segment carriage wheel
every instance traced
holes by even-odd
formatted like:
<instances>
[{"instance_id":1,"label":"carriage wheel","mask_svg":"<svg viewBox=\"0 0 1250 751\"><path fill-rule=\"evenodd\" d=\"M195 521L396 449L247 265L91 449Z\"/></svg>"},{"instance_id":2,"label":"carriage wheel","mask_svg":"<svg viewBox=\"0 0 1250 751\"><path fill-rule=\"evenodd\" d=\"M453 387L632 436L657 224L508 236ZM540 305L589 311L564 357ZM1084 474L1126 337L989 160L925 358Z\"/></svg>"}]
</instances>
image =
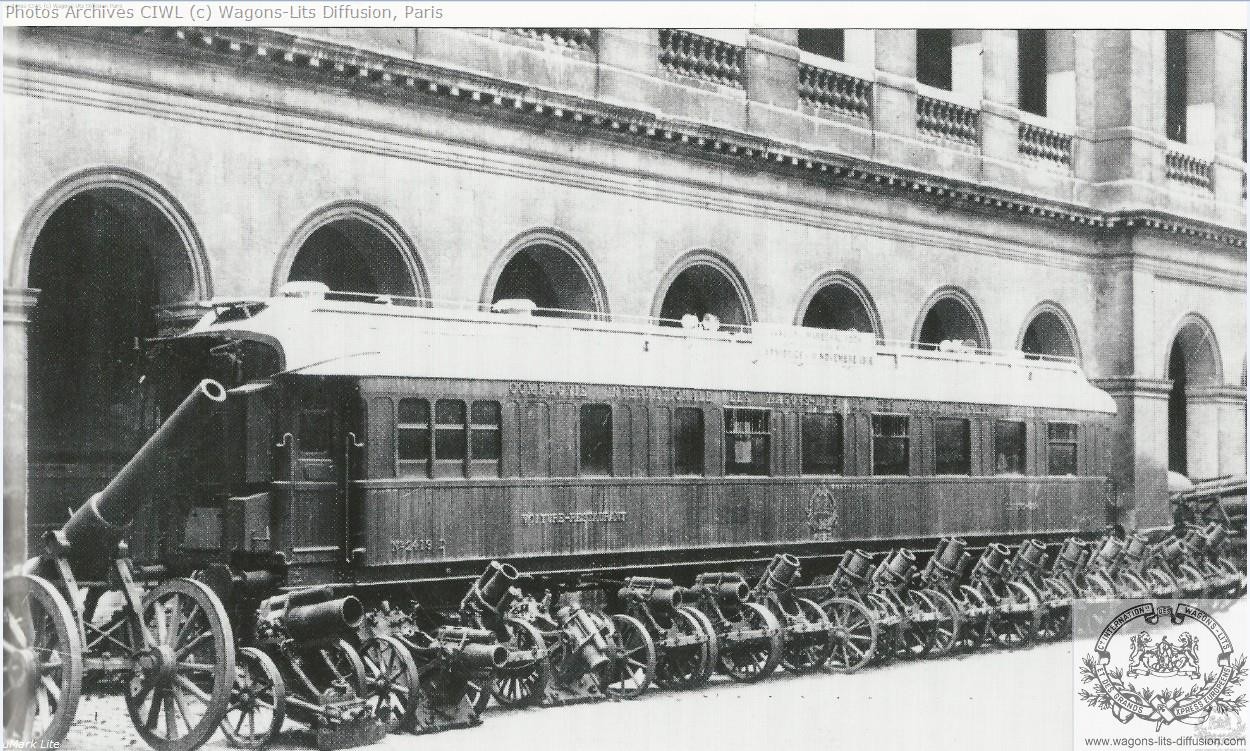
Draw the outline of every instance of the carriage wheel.
<instances>
[{"instance_id":1,"label":"carriage wheel","mask_svg":"<svg viewBox=\"0 0 1250 751\"><path fill-rule=\"evenodd\" d=\"M988 608L988 604L984 596L976 589L963 584L958 591L958 597L955 601L960 610L962 628L956 641L956 647L960 649L974 649L978 647L989 638L987 633L989 619L986 614ZM976 613L975 617L971 614Z\"/></svg>"},{"instance_id":2,"label":"carriage wheel","mask_svg":"<svg viewBox=\"0 0 1250 751\"><path fill-rule=\"evenodd\" d=\"M603 686L605 693L615 698L632 699L642 694L648 688L656 674L656 650L653 640L642 623L629 615L617 614L611 617L614 628L613 636L618 651L614 659L608 667Z\"/></svg>"},{"instance_id":3,"label":"carriage wheel","mask_svg":"<svg viewBox=\"0 0 1250 751\"><path fill-rule=\"evenodd\" d=\"M1169 599L1177 596L1180 590L1180 585L1173 575L1161 567L1154 566L1144 571L1144 578L1148 585L1150 593L1154 598Z\"/></svg>"},{"instance_id":4,"label":"carriage wheel","mask_svg":"<svg viewBox=\"0 0 1250 751\"><path fill-rule=\"evenodd\" d=\"M1189 564L1183 563L1177 567L1178 577L1185 597L1205 597L1207 593L1207 582L1201 572Z\"/></svg>"},{"instance_id":5,"label":"carriage wheel","mask_svg":"<svg viewBox=\"0 0 1250 751\"><path fill-rule=\"evenodd\" d=\"M909 659L922 658L931 651L930 629L928 623L936 619L937 608L923 591L910 591L908 597L910 604L907 608L908 612L900 614L896 652L899 657ZM916 620L917 616L924 616L924 621Z\"/></svg>"},{"instance_id":6,"label":"carriage wheel","mask_svg":"<svg viewBox=\"0 0 1250 751\"><path fill-rule=\"evenodd\" d=\"M237 675L232 631L221 601L208 587L197 581L179 578L163 583L144 596L140 617L151 635L153 643L145 645L142 635L128 628L134 669L133 678L126 684L126 703L136 730L146 743L158 751L192 751L209 739L223 719Z\"/></svg>"},{"instance_id":7,"label":"carriage wheel","mask_svg":"<svg viewBox=\"0 0 1250 751\"><path fill-rule=\"evenodd\" d=\"M365 671L363 697L370 712L386 729L388 733L393 732L409 720L415 711L421 695L416 664L408 649L391 636L376 636L365 642L360 655Z\"/></svg>"},{"instance_id":8,"label":"carriage wheel","mask_svg":"<svg viewBox=\"0 0 1250 751\"><path fill-rule=\"evenodd\" d=\"M1131 599L1147 599L1150 595L1150 590L1148 585L1136 574L1132 572L1122 572L1118 578L1118 589L1121 597Z\"/></svg>"},{"instance_id":9,"label":"carriage wheel","mask_svg":"<svg viewBox=\"0 0 1250 751\"><path fill-rule=\"evenodd\" d=\"M903 615L894 601L876 592L870 592L865 599L865 604L870 608L877 627L877 640L876 657L883 660L899 657L906 651L903 645L905 641L903 620Z\"/></svg>"},{"instance_id":10,"label":"carriage wheel","mask_svg":"<svg viewBox=\"0 0 1250 751\"><path fill-rule=\"evenodd\" d=\"M795 602L806 623L820 625L820 630L798 635L788 640L783 651L783 665L788 671L796 673L806 673L821 669L829 660L835 647L831 636L832 624L821 608L814 602L805 598L796 598Z\"/></svg>"},{"instance_id":11,"label":"carriage wheel","mask_svg":"<svg viewBox=\"0 0 1250 751\"><path fill-rule=\"evenodd\" d=\"M1226 584L1225 596L1232 599L1240 598L1246 592L1246 576L1230 561L1221 555L1216 561L1215 565L1225 578Z\"/></svg>"},{"instance_id":12,"label":"carriage wheel","mask_svg":"<svg viewBox=\"0 0 1250 751\"><path fill-rule=\"evenodd\" d=\"M834 598L822 603L822 609L831 622L832 630L831 638L833 645L832 653L828 664L834 671L848 673L855 672L875 657L878 632L876 622L868 609L856 601L842 598Z\"/></svg>"},{"instance_id":13,"label":"carriage wheel","mask_svg":"<svg viewBox=\"0 0 1250 751\"><path fill-rule=\"evenodd\" d=\"M520 619L508 619L507 624L512 635L507 645L511 651L524 651L533 653L532 659L512 660L502 667L496 668L491 678L491 693L501 706L510 707L531 706L541 701L551 676L551 667L545 643L541 634L534 626Z\"/></svg>"},{"instance_id":14,"label":"carriage wheel","mask_svg":"<svg viewBox=\"0 0 1250 751\"><path fill-rule=\"evenodd\" d=\"M936 611L936 618L928 628L929 632L929 657L940 657L950 652L954 646L961 627L959 610L954 601L946 593L933 589L927 589L922 591L932 603Z\"/></svg>"},{"instance_id":15,"label":"carriage wheel","mask_svg":"<svg viewBox=\"0 0 1250 751\"><path fill-rule=\"evenodd\" d=\"M258 749L267 747L279 735L285 716L284 683L278 668L268 655L256 648L246 647L239 650L236 663L236 677L221 728L229 746L237 748Z\"/></svg>"},{"instance_id":16,"label":"carriage wheel","mask_svg":"<svg viewBox=\"0 0 1250 751\"><path fill-rule=\"evenodd\" d=\"M32 748L56 747L68 732L75 715L80 693L83 672L82 649L73 615L63 597L50 582L33 574L6 578L4 582L3 703L5 740L28 742Z\"/></svg>"},{"instance_id":17,"label":"carriage wheel","mask_svg":"<svg viewBox=\"0 0 1250 751\"><path fill-rule=\"evenodd\" d=\"M1039 598L1032 588L1019 582L1009 582L1006 594L1001 599L1002 603L1011 605L1020 609L1010 613L1004 613L998 608L992 610L986 624L987 634L1000 648L1013 648L1027 646L1036 636L1041 615Z\"/></svg>"},{"instance_id":18,"label":"carriage wheel","mask_svg":"<svg viewBox=\"0 0 1250 751\"><path fill-rule=\"evenodd\" d=\"M1112 583L1099 573L1085 575L1085 585L1082 589L1082 594L1084 599L1091 600L1103 599L1104 600L1117 598L1117 594Z\"/></svg>"},{"instance_id":19,"label":"carriage wheel","mask_svg":"<svg viewBox=\"0 0 1250 751\"><path fill-rule=\"evenodd\" d=\"M1038 638L1043 641L1051 641L1060 639L1069 635L1071 630L1071 605L1073 594L1062 580L1051 577L1044 579L1041 595L1042 611L1038 629Z\"/></svg>"},{"instance_id":20,"label":"carriage wheel","mask_svg":"<svg viewBox=\"0 0 1250 751\"><path fill-rule=\"evenodd\" d=\"M708 648L708 659L702 675L693 686L705 684L717 670L719 663L720 638L712 621L704 612L693 606L679 606L677 610L687 613L699 623L700 629L706 639Z\"/></svg>"},{"instance_id":21,"label":"carriage wheel","mask_svg":"<svg viewBox=\"0 0 1250 751\"><path fill-rule=\"evenodd\" d=\"M711 659L711 641L700 620L679 606L674 612L670 633L689 639L694 638L697 642L662 649L657 657L655 680L658 685L665 688L688 688L702 684L710 673Z\"/></svg>"},{"instance_id":22,"label":"carriage wheel","mask_svg":"<svg viewBox=\"0 0 1250 751\"><path fill-rule=\"evenodd\" d=\"M784 646L784 641L778 620L767 608L755 603L742 603L741 608L741 619L734 624L744 630L769 632L767 636L741 641L728 641L719 648L719 669L735 681L750 683L761 680L771 674L781 662Z\"/></svg>"}]
</instances>

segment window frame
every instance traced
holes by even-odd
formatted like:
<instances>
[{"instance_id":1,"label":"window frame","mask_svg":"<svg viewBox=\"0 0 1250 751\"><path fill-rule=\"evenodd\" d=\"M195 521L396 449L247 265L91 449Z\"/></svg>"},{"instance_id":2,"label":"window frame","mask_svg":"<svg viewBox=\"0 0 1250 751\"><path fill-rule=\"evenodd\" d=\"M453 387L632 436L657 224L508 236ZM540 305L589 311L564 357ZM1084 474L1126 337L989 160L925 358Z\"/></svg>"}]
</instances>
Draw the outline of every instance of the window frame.
<instances>
[{"instance_id":1,"label":"window frame","mask_svg":"<svg viewBox=\"0 0 1250 751\"><path fill-rule=\"evenodd\" d=\"M845 476L845 427L846 421L844 415L839 412L820 412L813 411L800 413L799 428L799 476L824 476L828 477ZM833 456L834 471L830 473L824 472L808 472L808 455L807 424L809 418L825 417L832 418L836 429L830 433L834 436L835 450Z\"/></svg>"},{"instance_id":2,"label":"window frame","mask_svg":"<svg viewBox=\"0 0 1250 751\"><path fill-rule=\"evenodd\" d=\"M420 397L399 397L395 403L395 457L397 472L397 476L404 477L406 473L402 470L408 467L421 466L423 476L428 477L430 472L430 466L434 453L433 438L431 428L433 421L432 407L428 398ZM426 445L426 456L422 458L404 458L401 453L401 435L404 430L420 431L424 433ZM402 422L400 417L402 410L402 404L408 401L416 402L425 404L425 423Z\"/></svg>"},{"instance_id":3,"label":"window frame","mask_svg":"<svg viewBox=\"0 0 1250 751\"><path fill-rule=\"evenodd\" d=\"M894 412L870 412L870 458L871 476L888 477L912 477L910 414ZM905 448L903 454L906 459L906 472L901 474L895 473L880 473L877 469L877 442L878 438L885 439L890 438L903 440ZM885 418L899 418L904 420L905 432L903 436L887 436L878 433L876 420L878 417Z\"/></svg>"},{"instance_id":4,"label":"window frame","mask_svg":"<svg viewBox=\"0 0 1250 751\"><path fill-rule=\"evenodd\" d=\"M972 476L972 426L970 418L947 415L942 415L934 417L932 434L933 446L933 472L935 476L961 477L966 476ZM957 472L942 471L939 467L939 423L962 423L966 449L963 458L963 468L967 471Z\"/></svg>"},{"instance_id":5,"label":"window frame","mask_svg":"<svg viewBox=\"0 0 1250 751\"><path fill-rule=\"evenodd\" d=\"M739 406L725 406L723 410L724 422L723 428L724 440L724 476L741 477L765 477L772 476L772 432L774 425L772 418L772 409L767 407ZM753 459L756 438L763 442L763 462L753 461L747 465L736 462L730 462L733 436L747 436L751 442ZM743 431L733 429L733 413L750 412L763 415L765 424L762 431L751 429ZM763 471L755 472L731 471L731 465L745 466L760 466Z\"/></svg>"},{"instance_id":6,"label":"window frame","mask_svg":"<svg viewBox=\"0 0 1250 751\"><path fill-rule=\"evenodd\" d=\"M992 474L996 476L1028 476L1028 421L1023 419L1007 418L995 418L993 424L993 432L991 448ZM1019 471L999 470L997 460L999 453L999 437L998 428L1000 424L1007 424L1019 426L1021 430L1021 438L1019 450L1020 466Z\"/></svg>"},{"instance_id":7,"label":"window frame","mask_svg":"<svg viewBox=\"0 0 1250 751\"><path fill-rule=\"evenodd\" d=\"M502 437L503 410L500 401L493 399L475 399L468 403L466 454L471 477L482 476L498 477L502 475L503 442ZM479 457L475 449L475 437L483 433L493 433L496 457L491 458ZM480 423L475 420L476 407L482 404L493 404L495 409L495 420L494 424Z\"/></svg>"},{"instance_id":8,"label":"window frame","mask_svg":"<svg viewBox=\"0 0 1250 751\"><path fill-rule=\"evenodd\" d=\"M678 477L702 477L707 475L706 451L707 447L706 435L707 421L704 409L700 406L674 406L671 421L671 456L672 462L671 475ZM696 453L698 461L698 472L683 471L684 467L679 467L679 427L682 423L678 415L685 412L698 414L698 430L699 436L698 449Z\"/></svg>"},{"instance_id":9,"label":"window frame","mask_svg":"<svg viewBox=\"0 0 1250 751\"><path fill-rule=\"evenodd\" d=\"M1058 477L1074 477L1079 476L1080 450L1080 423L1059 420L1051 421L1047 420L1046 424L1047 428L1046 443L1046 451L1047 455L1046 464L1047 476ZM1057 444L1072 447L1072 473L1055 473L1053 467L1053 458L1054 454L1053 447ZM1055 439L1051 435L1051 428L1059 426L1072 428L1072 437Z\"/></svg>"},{"instance_id":10,"label":"window frame","mask_svg":"<svg viewBox=\"0 0 1250 751\"><path fill-rule=\"evenodd\" d=\"M613 405L605 402L580 403L578 411L577 446L577 472L578 476L599 477L611 477L615 476L614 450L615 446ZM585 429L587 408L601 408L606 409L606 469L602 471L588 471L586 467L586 442Z\"/></svg>"}]
</instances>

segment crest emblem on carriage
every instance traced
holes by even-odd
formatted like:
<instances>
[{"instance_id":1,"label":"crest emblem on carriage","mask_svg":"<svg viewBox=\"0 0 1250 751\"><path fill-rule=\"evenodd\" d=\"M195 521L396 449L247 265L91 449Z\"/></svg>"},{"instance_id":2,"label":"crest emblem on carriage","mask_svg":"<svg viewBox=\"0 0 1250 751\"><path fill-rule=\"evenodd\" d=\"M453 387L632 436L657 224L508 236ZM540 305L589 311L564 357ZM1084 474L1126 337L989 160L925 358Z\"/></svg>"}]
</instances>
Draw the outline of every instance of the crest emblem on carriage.
<instances>
[{"instance_id":1,"label":"crest emblem on carriage","mask_svg":"<svg viewBox=\"0 0 1250 751\"><path fill-rule=\"evenodd\" d=\"M1123 724L1139 721L1154 723L1156 730L1174 723L1195 726L1204 725L1211 718L1244 710L1247 696L1239 690L1248 673L1246 656L1235 656L1231 638L1220 622L1204 610L1186 603L1166 604L1147 602L1129 608L1110 618L1094 643L1094 651L1081 659L1079 699L1092 708L1109 711Z\"/></svg>"},{"instance_id":2,"label":"crest emblem on carriage","mask_svg":"<svg viewBox=\"0 0 1250 751\"><path fill-rule=\"evenodd\" d=\"M838 517L837 500L832 486L824 485L816 488L809 499L808 506L808 524L811 535L816 539L832 539L838 524Z\"/></svg>"}]
</instances>

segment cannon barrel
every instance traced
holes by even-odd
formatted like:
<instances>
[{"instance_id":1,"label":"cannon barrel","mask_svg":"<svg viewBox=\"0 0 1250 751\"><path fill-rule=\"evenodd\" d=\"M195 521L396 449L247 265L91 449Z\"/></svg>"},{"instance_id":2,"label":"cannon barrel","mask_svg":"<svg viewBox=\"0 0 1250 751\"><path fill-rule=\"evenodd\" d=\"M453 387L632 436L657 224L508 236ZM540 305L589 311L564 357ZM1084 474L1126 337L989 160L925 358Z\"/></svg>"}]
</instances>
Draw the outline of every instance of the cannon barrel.
<instances>
[{"instance_id":1,"label":"cannon barrel","mask_svg":"<svg viewBox=\"0 0 1250 751\"><path fill-rule=\"evenodd\" d=\"M668 607L675 607L685 604L688 597L687 590L681 587L677 587L671 579L662 579L651 577L633 577L626 579L624 586L618 590L618 596L621 600L643 602L653 606Z\"/></svg>"},{"instance_id":2,"label":"cannon barrel","mask_svg":"<svg viewBox=\"0 0 1250 751\"><path fill-rule=\"evenodd\" d=\"M562 629L572 644L572 649L588 672L599 671L609 660L607 654L609 647L598 625L590 614L580 608L564 607L557 614Z\"/></svg>"},{"instance_id":3,"label":"cannon barrel","mask_svg":"<svg viewBox=\"0 0 1250 751\"><path fill-rule=\"evenodd\" d=\"M457 662L471 669L483 670L501 667L506 664L509 654L508 649L498 642L492 631L455 626L446 626L439 629L435 636L444 659Z\"/></svg>"},{"instance_id":4,"label":"cannon barrel","mask_svg":"<svg viewBox=\"0 0 1250 751\"><path fill-rule=\"evenodd\" d=\"M750 593L749 587L739 574L731 573L727 574L719 573L705 573L697 576L691 591L695 593L708 595L722 602L736 603L746 601Z\"/></svg>"},{"instance_id":5,"label":"cannon barrel","mask_svg":"<svg viewBox=\"0 0 1250 751\"><path fill-rule=\"evenodd\" d=\"M930 559L932 565L945 574L950 575L957 572L967 545L962 538L942 538Z\"/></svg>"},{"instance_id":6,"label":"cannon barrel","mask_svg":"<svg viewBox=\"0 0 1250 751\"><path fill-rule=\"evenodd\" d=\"M363 620L364 612L363 607L359 600L352 595L342 598L289 607L283 619L288 635L295 640L312 640L337 635L343 631L357 628Z\"/></svg>"},{"instance_id":7,"label":"cannon barrel","mask_svg":"<svg viewBox=\"0 0 1250 751\"><path fill-rule=\"evenodd\" d=\"M461 603L461 610L467 610L476 605L498 613L504 608L510 589L520 576L516 568L509 564L491 560L484 572L473 584Z\"/></svg>"},{"instance_id":8,"label":"cannon barrel","mask_svg":"<svg viewBox=\"0 0 1250 751\"><path fill-rule=\"evenodd\" d=\"M1203 532L1206 548L1211 551L1218 551L1220 547L1224 542L1228 533L1227 528L1217 522L1212 522Z\"/></svg>"},{"instance_id":9,"label":"cannon barrel","mask_svg":"<svg viewBox=\"0 0 1250 751\"><path fill-rule=\"evenodd\" d=\"M1035 572L1041 569L1045 561L1046 545L1035 539L1028 539L1017 549L1015 561L1017 570L1025 569Z\"/></svg>"},{"instance_id":10,"label":"cannon barrel","mask_svg":"<svg viewBox=\"0 0 1250 751\"><path fill-rule=\"evenodd\" d=\"M765 591L785 590L791 587L798 575L801 565L798 558L788 553L778 553L770 562L762 575L758 586Z\"/></svg>"},{"instance_id":11,"label":"cannon barrel","mask_svg":"<svg viewBox=\"0 0 1250 751\"><path fill-rule=\"evenodd\" d=\"M61 531L68 546L72 565L84 567L83 575L101 571L107 564L107 551L121 540L125 528L142 509L156 499L167 498L182 479L176 469L178 453L197 442L208 418L219 411L226 398L226 391L220 383L205 378L197 386L102 490L92 496L74 512Z\"/></svg>"}]
</instances>

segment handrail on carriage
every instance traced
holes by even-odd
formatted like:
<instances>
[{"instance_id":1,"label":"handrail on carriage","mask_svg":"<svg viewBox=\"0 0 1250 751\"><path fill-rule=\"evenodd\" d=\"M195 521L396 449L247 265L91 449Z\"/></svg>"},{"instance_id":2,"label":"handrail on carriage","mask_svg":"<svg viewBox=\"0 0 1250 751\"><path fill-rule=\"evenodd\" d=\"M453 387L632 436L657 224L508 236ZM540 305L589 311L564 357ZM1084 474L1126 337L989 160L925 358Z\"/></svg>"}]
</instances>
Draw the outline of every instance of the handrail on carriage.
<instances>
[{"instance_id":1,"label":"handrail on carriage","mask_svg":"<svg viewBox=\"0 0 1250 751\"><path fill-rule=\"evenodd\" d=\"M1080 368L1075 357L979 347L975 342L946 341L934 343L876 337L872 333L759 322L740 324L721 322L714 316L673 318L538 306L527 300L502 300L492 303L427 297L332 290L318 283L299 282L289 284L277 293L279 297L318 299L403 308L418 316L423 308L436 315L467 314L478 320L497 320L505 315L512 323L522 319L531 325L568 326L583 322L597 324L595 328L637 333L653 333L660 327L667 334L713 338L729 338L737 342L761 342L778 335L789 340L787 344L803 342L841 349L872 350L875 354L932 357L943 359L995 360L1003 364L1049 364L1065 369ZM255 305L260 301L250 300L211 300L203 305L209 308Z\"/></svg>"}]
</instances>

